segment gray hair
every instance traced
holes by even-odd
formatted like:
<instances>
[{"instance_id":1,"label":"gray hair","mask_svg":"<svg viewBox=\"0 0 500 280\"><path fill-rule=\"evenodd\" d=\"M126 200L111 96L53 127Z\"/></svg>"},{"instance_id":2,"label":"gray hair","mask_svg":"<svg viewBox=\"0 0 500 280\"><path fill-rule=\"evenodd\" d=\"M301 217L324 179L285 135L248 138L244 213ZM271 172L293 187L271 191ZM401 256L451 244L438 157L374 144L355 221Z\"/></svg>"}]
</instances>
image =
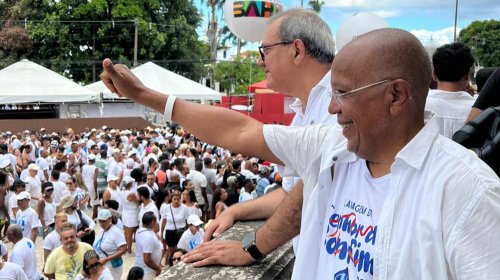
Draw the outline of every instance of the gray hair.
<instances>
[{"instance_id":1,"label":"gray hair","mask_svg":"<svg viewBox=\"0 0 500 280\"><path fill-rule=\"evenodd\" d=\"M332 33L326 22L321 19L318 14L312 11L298 8L296 9L292 9L276 14L269 20L268 25L276 21L281 18L284 18L280 27L280 39L284 42L291 42L297 39L302 40L309 55L320 63L325 64L330 64L333 60L335 52L335 44Z\"/></svg>"},{"instance_id":2,"label":"gray hair","mask_svg":"<svg viewBox=\"0 0 500 280\"><path fill-rule=\"evenodd\" d=\"M16 239L22 239L23 237L22 230L20 226L21 225L13 224L9 226L7 230L7 233L9 233Z\"/></svg>"}]
</instances>

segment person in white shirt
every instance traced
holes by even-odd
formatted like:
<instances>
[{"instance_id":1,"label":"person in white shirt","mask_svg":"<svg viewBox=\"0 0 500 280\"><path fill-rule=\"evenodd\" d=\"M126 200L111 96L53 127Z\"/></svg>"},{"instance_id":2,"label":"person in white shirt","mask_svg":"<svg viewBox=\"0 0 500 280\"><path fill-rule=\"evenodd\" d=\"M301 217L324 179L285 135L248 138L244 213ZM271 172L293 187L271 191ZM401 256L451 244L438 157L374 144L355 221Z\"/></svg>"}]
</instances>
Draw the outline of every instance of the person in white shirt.
<instances>
[{"instance_id":1,"label":"person in white shirt","mask_svg":"<svg viewBox=\"0 0 500 280\"><path fill-rule=\"evenodd\" d=\"M30 192L31 198L30 206L36 209L37 207L38 200L40 199L42 195L41 186L41 181L37 174L39 169L39 167L35 164L33 163L28 166L27 171L28 169L28 175L24 180L26 183L26 191Z\"/></svg>"},{"instance_id":2,"label":"person in white shirt","mask_svg":"<svg viewBox=\"0 0 500 280\"><path fill-rule=\"evenodd\" d=\"M121 201L120 198L120 192L121 192L118 186L118 177L117 177L113 175L109 175L107 181L108 179L108 186L104 191L102 200L104 205L106 205L107 200L113 200L119 203ZM123 205L119 204L119 209L117 210L120 214L121 212L122 206Z\"/></svg>"},{"instance_id":3,"label":"person in white shirt","mask_svg":"<svg viewBox=\"0 0 500 280\"><path fill-rule=\"evenodd\" d=\"M65 213L64 212L60 212L55 215L54 220L55 218L55 230L48 234L43 241L44 257L44 261L46 261L51 252L55 249L61 245L61 241L60 232L63 225L67 223L67 217Z\"/></svg>"},{"instance_id":4,"label":"person in white shirt","mask_svg":"<svg viewBox=\"0 0 500 280\"><path fill-rule=\"evenodd\" d=\"M7 261L8 259L8 251L7 247L4 242L0 240L0 263L3 259L3 261Z\"/></svg>"},{"instance_id":5,"label":"person in white shirt","mask_svg":"<svg viewBox=\"0 0 500 280\"><path fill-rule=\"evenodd\" d=\"M35 162L36 164L40 169L42 171L43 177L40 178L41 181L45 182L49 180L49 164L47 160L48 155L48 150L44 149L45 148L40 148L40 155Z\"/></svg>"},{"instance_id":6,"label":"person in white shirt","mask_svg":"<svg viewBox=\"0 0 500 280\"><path fill-rule=\"evenodd\" d=\"M63 193L67 188L67 187L64 180L64 182L59 180L60 176L60 172L61 171L53 169L51 173L50 182L53 184L54 188L53 195L54 203L58 206L63 195Z\"/></svg>"},{"instance_id":7,"label":"person in white shirt","mask_svg":"<svg viewBox=\"0 0 500 280\"><path fill-rule=\"evenodd\" d=\"M113 152L113 159L110 160L108 167L108 179L110 176L114 176L118 178L118 184L122 184L121 183L123 176L123 167L121 164L121 157L122 159L121 151L118 149L114 149Z\"/></svg>"},{"instance_id":8,"label":"person in white shirt","mask_svg":"<svg viewBox=\"0 0 500 280\"><path fill-rule=\"evenodd\" d=\"M138 230L136 234L136 255L134 263L134 266L138 266L144 268L144 277L141 279L147 280L151 280L160 274L162 269L161 261L162 255L162 245L156 233L158 230L157 216L152 212L145 212L140 222L142 226Z\"/></svg>"},{"instance_id":9,"label":"person in white shirt","mask_svg":"<svg viewBox=\"0 0 500 280\"><path fill-rule=\"evenodd\" d=\"M35 249L36 251L35 245L29 238L23 237L23 234L19 225L10 225L7 232L7 237L14 245L10 253L9 258L9 262L15 263L19 265L25 273L29 280L39 280L40 276L37 270L37 259Z\"/></svg>"},{"instance_id":10,"label":"person in white shirt","mask_svg":"<svg viewBox=\"0 0 500 280\"><path fill-rule=\"evenodd\" d=\"M203 223L198 216L194 215L190 215L187 220L188 228L182 235L178 243L177 248L183 249L188 252L194 249L203 243L204 230L200 228Z\"/></svg>"},{"instance_id":11,"label":"person in white shirt","mask_svg":"<svg viewBox=\"0 0 500 280\"><path fill-rule=\"evenodd\" d=\"M92 218L96 218L98 207L100 204L99 195L97 189L97 178L99 170L95 165L96 157L93 153L88 156L88 164L85 164L82 168L82 177L85 184L88 190L90 199L90 203L93 208Z\"/></svg>"},{"instance_id":12,"label":"person in white shirt","mask_svg":"<svg viewBox=\"0 0 500 280\"><path fill-rule=\"evenodd\" d=\"M338 124L295 128L263 124L229 110L207 109L202 106L156 93L141 84L129 70L106 59L103 63L105 70L102 80L120 95L163 112L167 104L166 119L171 119L206 141L242 154L252 154L261 159L287 166L284 174L300 175L304 182L303 190L295 187L271 219L258 230L246 235L244 249L240 241L208 241L183 257L183 261L199 266L217 264L245 265L259 259L300 232L301 236L294 266L293 279L347 278L382 279L424 278L441 279L480 279L500 278L499 256L500 242L495 233L500 229L500 180L493 170L468 150L438 133L437 125L431 118L425 126L425 103L431 78L431 66L426 50L415 36L404 30L387 28L373 31L355 38L338 53L332 64L332 98L328 112L337 114ZM300 56L302 43L296 41L292 46L282 46L296 50L290 54ZM215 128L214 123L225 123L223 135ZM370 194L377 191L383 199L371 200ZM358 181L348 174L362 174ZM353 217L364 216L357 224ZM173 100L174 106L172 116L169 111ZM338 204L342 197L349 199Z\"/></svg>"},{"instance_id":13,"label":"person in white shirt","mask_svg":"<svg viewBox=\"0 0 500 280\"><path fill-rule=\"evenodd\" d=\"M113 279L121 279L123 268L123 262L122 255L127 251L124 232L112 224L112 215L110 210L106 209L101 209L98 213L97 219L101 228L99 232L96 233L96 238L93 244L93 248L97 253L100 259L101 264L105 264L113 276Z\"/></svg>"},{"instance_id":14,"label":"person in white shirt","mask_svg":"<svg viewBox=\"0 0 500 280\"><path fill-rule=\"evenodd\" d=\"M465 125L467 117L476 99L468 93L470 79L469 76L470 71L474 64L474 57L470 48L465 44L458 42L446 44L438 48L434 53L432 57L433 65L433 78L437 83L437 89L429 91L425 109L434 113L440 124L440 134L451 139L454 133Z\"/></svg>"},{"instance_id":15,"label":"person in white shirt","mask_svg":"<svg viewBox=\"0 0 500 280\"><path fill-rule=\"evenodd\" d=\"M201 172L203 169L203 164L201 160L197 160L195 163L195 170L191 170L186 179L190 179L193 183L193 189L195 193L196 199L200 207L204 213L208 210L208 200L206 188L207 188L207 179L205 175Z\"/></svg>"},{"instance_id":16,"label":"person in white shirt","mask_svg":"<svg viewBox=\"0 0 500 280\"><path fill-rule=\"evenodd\" d=\"M19 225L22 231L23 236L32 240L34 244L38 235L38 227L41 226L37 212L33 208L29 207L30 201L30 194L25 191L16 195L18 208L19 208L16 214L15 224Z\"/></svg>"},{"instance_id":17,"label":"person in white shirt","mask_svg":"<svg viewBox=\"0 0 500 280\"><path fill-rule=\"evenodd\" d=\"M0 260L0 274L2 275L2 279L7 280L28 280L28 279L22 268L22 267L15 263L9 262L4 262Z\"/></svg>"},{"instance_id":18,"label":"person in white shirt","mask_svg":"<svg viewBox=\"0 0 500 280\"><path fill-rule=\"evenodd\" d=\"M143 215L148 212L152 212L154 213L158 223L160 219L160 215L156 205L155 204L149 197L150 197L150 193L147 187L138 187L136 191L137 191L137 196L140 207L139 213L138 215L139 227L142 227L142 223L141 223Z\"/></svg>"}]
</instances>

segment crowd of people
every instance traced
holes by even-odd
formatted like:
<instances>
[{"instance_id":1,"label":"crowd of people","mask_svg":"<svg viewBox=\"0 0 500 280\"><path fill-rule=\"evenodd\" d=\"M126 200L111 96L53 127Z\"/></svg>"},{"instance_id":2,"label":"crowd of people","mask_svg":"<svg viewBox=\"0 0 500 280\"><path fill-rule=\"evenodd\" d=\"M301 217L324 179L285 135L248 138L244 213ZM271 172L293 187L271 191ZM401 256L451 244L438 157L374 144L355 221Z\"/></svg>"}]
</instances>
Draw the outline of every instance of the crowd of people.
<instances>
[{"instance_id":1,"label":"crowd of people","mask_svg":"<svg viewBox=\"0 0 500 280\"><path fill-rule=\"evenodd\" d=\"M124 254L135 254L134 265L143 269L142 279L153 279L165 266L177 263L181 254L191 251L202 243L204 238L203 224L219 216L229 206L258 197L281 187L281 177L271 164L228 151L202 142L180 127L174 125L165 129L153 128L119 130L104 126L98 129L93 128L78 132L68 129L63 132L48 132L43 128L38 131L25 131L20 133L0 132L0 238L0 252L4 260L2 273L25 274L26 279L39 279L43 275L51 279L91 279L98 274L103 279L122 279ZM38 259L35 252L36 242L43 242L43 259ZM43 271L37 271L37 262L43 262ZM7 250L7 242L12 242L12 250ZM137 273L137 267L132 272Z\"/></svg>"}]
</instances>

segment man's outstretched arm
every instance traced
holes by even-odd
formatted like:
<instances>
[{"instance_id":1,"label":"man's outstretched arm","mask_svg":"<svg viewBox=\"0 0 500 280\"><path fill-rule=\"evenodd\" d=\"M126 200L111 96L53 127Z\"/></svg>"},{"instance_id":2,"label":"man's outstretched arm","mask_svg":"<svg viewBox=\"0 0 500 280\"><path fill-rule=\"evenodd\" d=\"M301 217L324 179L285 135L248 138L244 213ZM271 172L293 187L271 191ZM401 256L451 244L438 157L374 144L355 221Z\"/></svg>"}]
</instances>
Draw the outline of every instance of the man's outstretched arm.
<instances>
[{"instance_id":1,"label":"man's outstretched arm","mask_svg":"<svg viewBox=\"0 0 500 280\"><path fill-rule=\"evenodd\" d=\"M300 231L302 207L302 193L303 189L302 185L297 185L283 201L278 208L273 216L260 228L256 231L256 246L265 256L281 246L289 240L298 235ZM225 240L214 240L202 244L197 248L183 256L182 260L187 263L192 263L196 267L219 264L224 265L239 266L251 264L255 261L247 252L243 250L241 241Z\"/></svg>"},{"instance_id":2,"label":"man's outstretched arm","mask_svg":"<svg viewBox=\"0 0 500 280\"><path fill-rule=\"evenodd\" d=\"M235 152L256 156L262 159L277 163L281 163L279 159L274 156L266 145L263 134L263 124L253 119L242 114L228 109L212 106L208 106L185 101L181 99L176 99L173 109L172 120L184 127L199 138L207 142L218 146L223 147ZM124 65L113 65L110 59L105 59L103 62L104 71L100 76L106 86L113 92L157 111L163 114L169 96L160 93L148 88Z\"/></svg>"}]
</instances>

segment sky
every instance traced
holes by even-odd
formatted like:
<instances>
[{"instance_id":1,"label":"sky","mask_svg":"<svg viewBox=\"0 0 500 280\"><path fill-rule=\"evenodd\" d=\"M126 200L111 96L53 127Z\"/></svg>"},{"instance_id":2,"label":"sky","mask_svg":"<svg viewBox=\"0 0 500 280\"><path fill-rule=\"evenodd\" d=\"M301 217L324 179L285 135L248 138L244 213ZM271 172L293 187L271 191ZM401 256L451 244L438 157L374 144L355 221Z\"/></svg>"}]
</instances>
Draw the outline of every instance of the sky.
<instances>
[{"instance_id":1,"label":"sky","mask_svg":"<svg viewBox=\"0 0 500 280\"><path fill-rule=\"evenodd\" d=\"M424 46L436 47L453 41L455 9L456 2L451 0L332 0L324 0L320 15L329 25L335 38L336 33L343 20L358 12L371 12L383 18L389 26L406 30L418 37ZM458 0L457 36L460 29L466 27L475 20L500 19L500 0L475 0L469 1ZM201 38L206 38L205 33L207 25L208 11L206 7L206 1L201 2L195 0L196 5L200 8L204 21L198 31ZM280 0L284 10L292 8L301 7L301 0ZM254 43L247 46L246 49L256 49L261 43ZM307 0L303 0L304 8L309 8ZM219 19L223 20L222 12L219 12Z\"/></svg>"}]
</instances>

